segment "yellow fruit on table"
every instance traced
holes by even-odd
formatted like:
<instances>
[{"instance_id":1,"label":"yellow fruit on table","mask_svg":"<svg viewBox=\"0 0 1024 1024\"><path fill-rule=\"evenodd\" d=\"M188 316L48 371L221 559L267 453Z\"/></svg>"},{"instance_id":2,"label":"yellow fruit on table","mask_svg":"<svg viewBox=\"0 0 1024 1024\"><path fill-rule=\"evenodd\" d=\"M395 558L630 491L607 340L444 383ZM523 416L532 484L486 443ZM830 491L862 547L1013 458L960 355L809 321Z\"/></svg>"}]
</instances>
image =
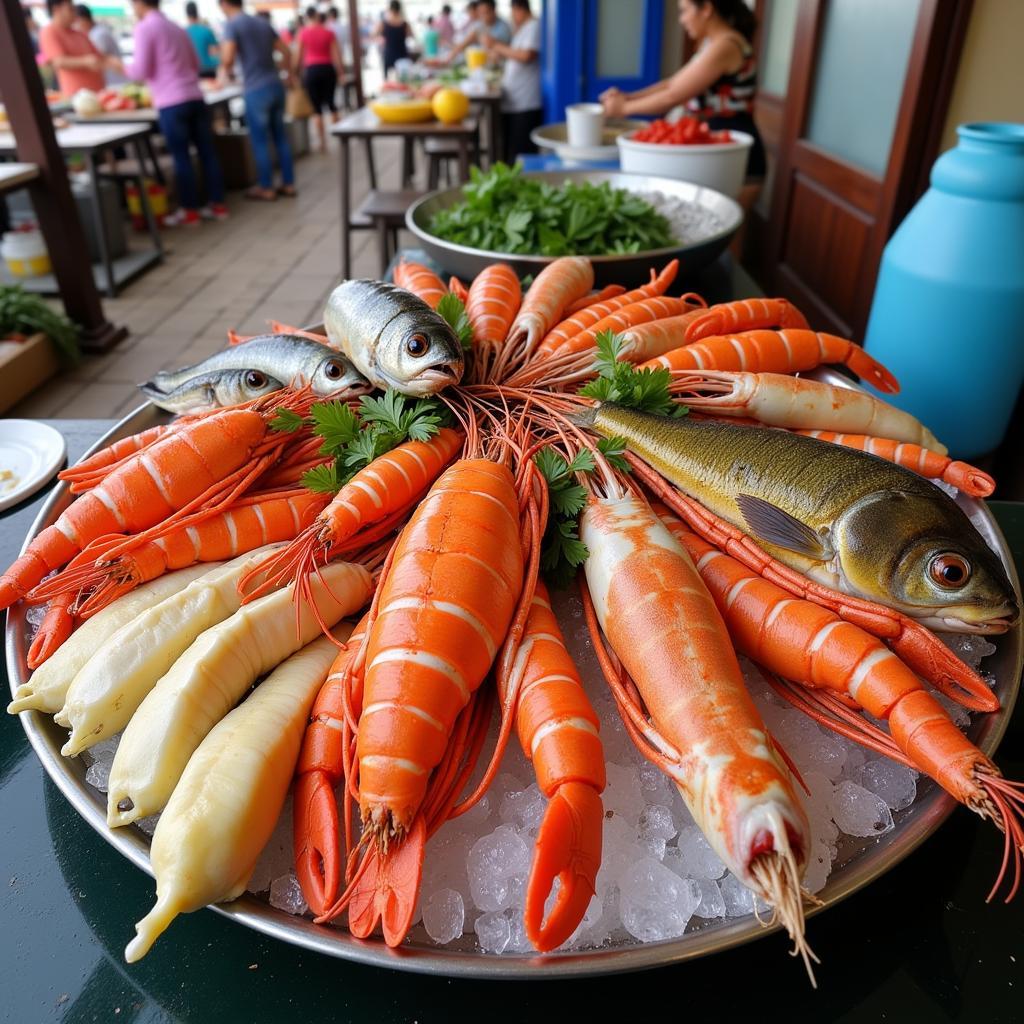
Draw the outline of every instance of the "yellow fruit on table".
<instances>
[{"instance_id":1,"label":"yellow fruit on table","mask_svg":"<svg viewBox=\"0 0 1024 1024\"><path fill-rule=\"evenodd\" d=\"M468 113L470 105L468 97L461 90L453 88L443 88L434 95L432 101L432 107L435 117L443 123L448 124L454 124L462 121Z\"/></svg>"}]
</instances>

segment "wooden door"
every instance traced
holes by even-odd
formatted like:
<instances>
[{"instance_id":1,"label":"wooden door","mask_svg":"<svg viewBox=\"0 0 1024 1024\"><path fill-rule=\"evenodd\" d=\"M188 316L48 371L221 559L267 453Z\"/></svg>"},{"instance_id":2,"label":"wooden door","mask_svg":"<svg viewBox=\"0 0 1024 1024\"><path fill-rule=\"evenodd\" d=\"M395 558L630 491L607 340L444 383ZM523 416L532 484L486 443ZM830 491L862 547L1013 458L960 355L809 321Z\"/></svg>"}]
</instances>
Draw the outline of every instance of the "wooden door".
<instances>
[{"instance_id":1,"label":"wooden door","mask_svg":"<svg viewBox=\"0 0 1024 1024\"><path fill-rule=\"evenodd\" d=\"M817 328L859 340L863 337L881 253L890 234L927 184L927 173L935 157L972 0L800 0L774 175L766 245L767 289L793 299Z\"/></svg>"}]
</instances>

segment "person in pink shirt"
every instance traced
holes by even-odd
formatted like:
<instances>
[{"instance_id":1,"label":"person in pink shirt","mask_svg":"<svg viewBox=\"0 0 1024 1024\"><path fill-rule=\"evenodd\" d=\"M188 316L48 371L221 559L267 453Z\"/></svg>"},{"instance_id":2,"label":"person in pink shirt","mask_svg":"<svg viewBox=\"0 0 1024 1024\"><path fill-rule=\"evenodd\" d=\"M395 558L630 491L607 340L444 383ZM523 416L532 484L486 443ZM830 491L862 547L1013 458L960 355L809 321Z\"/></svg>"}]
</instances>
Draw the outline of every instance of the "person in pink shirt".
<instances>
[{"instance_id":1,"label":"person in pink shirt","mask_svg":"<svg viewBox=\"0 0 1024 1024\"><path fill-rule=\"evenodd\" d=\"M212 219L225 219L227 215L222 174L214 148L209 113L199 85L199 64L195 49L184 29L167 19L159 9L159 0L133 0L132 5L137 21L134 31L134 60L123 67L124 73L133 80L147 82L158 114L159 124L174 162L177 190L181 209L164 223L194 225L204 216ZM190 144L195 146L202 169L209 206L200 209L197 183L190 155Z\"/></svg>"},{"instance_id":2,"label":"person in pink shirt","mask_svg":"<svg viewBox=\"0 0 1024 1024\"><path fill-rule=\"evenodd\" d=\"M336 119L335 93L339 75L342 71L342 59L336 34L325 24L325 17L311 6L306 12L306 26L298 33L297 63L302 67L303 84L315 111L314 117L317 127L320 152L326 152L326 131L325 118L329 115L332 121Z\"/></svg>"}]
</instances>

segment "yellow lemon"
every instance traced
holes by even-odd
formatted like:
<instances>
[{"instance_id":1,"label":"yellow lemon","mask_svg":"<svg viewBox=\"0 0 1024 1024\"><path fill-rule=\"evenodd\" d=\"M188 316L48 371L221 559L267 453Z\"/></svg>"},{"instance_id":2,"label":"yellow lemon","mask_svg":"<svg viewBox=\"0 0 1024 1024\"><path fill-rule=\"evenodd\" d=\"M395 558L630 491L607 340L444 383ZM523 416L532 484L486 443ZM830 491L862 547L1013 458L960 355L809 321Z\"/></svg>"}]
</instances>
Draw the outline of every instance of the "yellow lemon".
<instances>
[{"instance_id":1,"label":"yellow lemon","mask_svg":"<svg viewBox=\"0 0 1024 1024\"><path fill-rule=\"evenodd\" d=\"M461 90L453 88L443 88L432 97L432 107L435 117L443 123L448 124L454 124L462 121L468 113L470 105L467 96Z\"/></svg>"}]
</instances>

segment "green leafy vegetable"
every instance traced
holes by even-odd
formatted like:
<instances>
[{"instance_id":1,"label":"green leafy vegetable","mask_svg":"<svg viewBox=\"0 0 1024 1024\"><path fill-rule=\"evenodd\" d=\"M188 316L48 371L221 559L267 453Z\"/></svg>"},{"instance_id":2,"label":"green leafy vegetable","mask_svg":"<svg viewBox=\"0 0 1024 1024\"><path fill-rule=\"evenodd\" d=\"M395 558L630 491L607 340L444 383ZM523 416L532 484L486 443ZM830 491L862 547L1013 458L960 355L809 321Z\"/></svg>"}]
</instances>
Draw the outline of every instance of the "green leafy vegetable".
<instances>
[{"instance_id":1,"label":"green leafy vegetable","mask_svg":"<svg viewBox=\"0 0 1024 1024\"><path fill-rule=\"evenodd\" d=\"M561 187L523 176L520 164L512 167L499 162L485 173L474 167L470 169L471 181L463 188L465 200L434 215L429 226L432 234L449 241L491 251L549 256L627 253L668 246L674 241L668 221L643 199L627 190L612 188L610 184L566 181Z\"/></svg>"},{"instance_id":2,"label":"green leafy vegetable","mask_svg":"<svg viewBox=\"0 0 1024 1024\"><path fill-rule=\"evenodd\" d=\"M285 433L295 433L309 423L308 419L287 408L280 408L271 420L269 426L273 431Z\"/></svg>"},{"instance_id":3,"label":"green leafy vegetable","mask_svg":"<svg viewBox=\"0 0 1024 1024\"><path fill-rule=\"evenodd\" d=\"M674 400L670 392L671 374L666 368L638 369L628 362L619 359L622 348L622 338L610 331L603 331L596 338L598 354L596 364L599 375L580 389L580 394L603 401L612 401L624 406L659 415L682 416L689 410Z\"/></svg>"},{"instance_id":4,"label":"green leafy vegetable","mask_svg":"<svg viewBox=\"0 0 1024 1024\"><path fill-rule=\"evenodd\" d=\"M540 565L551 584L561 589L570 582L577 568L586 558L588 553L578 534L578 517L586 505L587 489L576 481L575 474L592 472L596 464L590 452L583 448L569 464L562 455L546 447L536 454L534 461L547 483L551 511L543 540Z\"/></svg>"},{"instance_id":5,"label":"green leafy vegetable","mask_svg":"<svg viewBox=\"0 0 1024 1024\"><path fill-rule=\"evenodd\" d=\"M322 454L337 455L358 436L360 428L359 418L345 402L325 402L313 404L310 411L315 433L324 440L320 450Z\"/></svg>"},{"instance_id":6,"label":"green leafy vegetable","mask_svg":"<svg viewBox=\"0 0 1024 1024\"><path fill-rule=\"evenodd\" d=\"M439 302L436 311L452 327L464 350L472 349L473 339L473 330L463 302L458 296L450 292L445 294Z\"/></svg>"},{"instance_id":7,"label":"green leafy vegetable","mask_svg":"<svg viewBox=\"0 0 1024 1024\"><path fill-rule=\"evenodd\" d=\"M65 362L74 365L80 361L81 355L78 345L79 329L65 316L55 310L38 296L30 294L17 285L0 286L0 338L8 338L17 335L45 334L56 346Z\"/></svg>"},{"instance_id":8,"label":"green leafy vegetable","mask_svg":"<svg viewBox=\"0 0 1024 1024\"><path fill-rule=\"evenodd\" d=\"M336 462L316 467L305 472L301 478L302 485L315 493L334 494L341 488Z\"/></svg>"}]
</instances>

